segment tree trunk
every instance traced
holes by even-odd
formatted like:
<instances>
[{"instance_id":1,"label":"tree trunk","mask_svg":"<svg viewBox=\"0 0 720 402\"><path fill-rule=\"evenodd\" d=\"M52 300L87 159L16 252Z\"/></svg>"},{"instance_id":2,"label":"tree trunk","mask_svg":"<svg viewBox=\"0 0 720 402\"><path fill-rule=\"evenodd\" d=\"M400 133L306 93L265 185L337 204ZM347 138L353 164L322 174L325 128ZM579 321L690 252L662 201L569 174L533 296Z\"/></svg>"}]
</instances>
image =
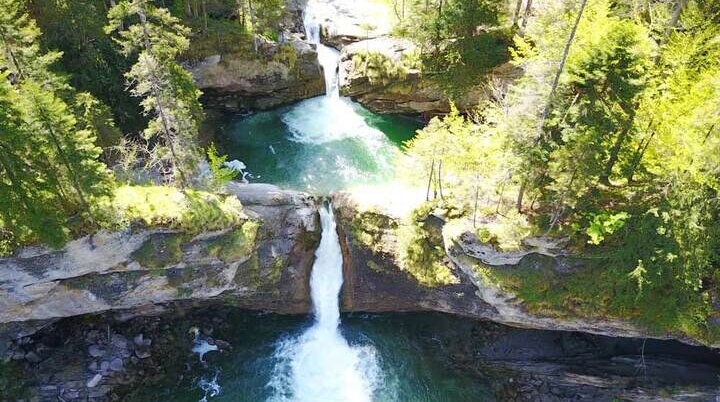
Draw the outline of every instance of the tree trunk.
<instances>
[{"instance_id":1,"label":"tree trunk","mask_svg":"<svg viewBox=\"0 0 720 402\"><path fill-rule=\"evenodd\" d=\"M522 22L520 29L518 33L521 37L524 35L531 12L532 4L532 0L527 0L527 1Z\"/></svg>"},{"instance_id":2,"label":"tree trunk","mask_svg":"<svg viewBox=\"0 0 720 402\"><path fill-rule=\"evenodd\" d=\"M206 6L206 0L202 0L201 6L202 6L203 19L204 27L204 33L206 37L208 34L208 16Z\"/></svg>"},{"instance_id":3,"label":"tree trunk","mask_svg":"<svg viewBox=\"0 0 720 402\"><path fill-rule=\"evenodd\" d=\"M682 12L687 3L687 0L678 0L673 10L673 12L664 32L663 39L659 42L661 47L667 40L676 26Z\"/></svg>"},{"instance_id":4,"label":"tree trunk","mask_svg":"<svg viewBox=\"0 0 720 402\"><path fill-rule=\"evenodd\" d=\"M191 5L191 1L193 0L184 0L185 8L185 13L188 18L192 18L193 16Z\"/></svg>"},{"instance_id":5,"label":"tree trunk","mask_svg":"<svg viewBox=\"0 0 720 402\"><path fill-rule=\"evenodd\" d=\"M524 0L517 0L516 3L515 12L514 10L512 25L513 27L517 26L520 16L520 11L522 7L523 1Z\"/></svg>"},{"instance_id":6,"label":"tree trunk","mask_svg":"<svg viewBox=\"0 0 720 402\"><path fill-rule=\"evenodd\" d=\"M474 201L473 216L473 228L476 228L477 206L478 207L479 187L479 179L476 175L476 184Z\"/></svg>"},{"instance_id":7,"label":"tree trunk","mask_svg":"<svg viewBox=\"0 0 720 402\"><path fill-rule=\"evenodd\" d=\"M630 115L628 121L619 134L611 150L609 158L607 162L603 173L600 178L600 182L606 185L610 185L609 179L612 173L612 171L619 157L619 153L632 127L634 121L635 107L630 111Z\"/></svg>"},{"instance_id":8,"label":"tree trunk","mask_svg":"<svg viewBox=\"0 0 720 402\"><path fill-rule=\"evenodd\" d=\"M5 34L6 33L1 30L0 31L0 38L3 42L8 50L9 55L11 60L17 71L18 75L18 80L23 78L23 73L19 63L12 48L8 42L7 41Z\"/></svg>"},{"instance_id":9,"label":"tree trunk","mask_svg":"<svg viewBox=\"0 0 720 402\"><path fill-rule=\"evenodd\" d=\"M527 180L523 179L519 190L518 195L516 202L516 209L518 213L522 213L522 208L524 197L526 186Z\"/></svg>"},{"instance_id":10,"label":"tree trunk","mask_svg":"<svg viewBox=\"0 0 720 402\"><path fill-rule=\"evenodd\" d=\"M250 16L251 23L252 27L253 43L255 53L259 52L258 51L258 45L256 27L256 23L254 9L253 5L252 0L248 0L248 5Z\"/></svg>"},{"instance_id":11,"label":"tree trunk","mask_svg":"<svg viewBox=\"0 0 720 402\"><path fill-rule=\"evenodd\" d=\"M236 0L236 3L238 8L237 13L238 11L238 17L240 24L240 25L243 29L243 31L246 27L246 17L245 4L245 0Z\"/></svg>"},{"instance_id":12,"label":"tree trunk","mask_svg":"<svg viewBox=\"0 0 720 402\"><path fill-rule=\"evenodd\" d=\"M155 76L155 71L150 71L152 83L152 93L156 100L157 110L161 120L164 136L171 153L173 160L173 170L179 172L181 179L181 188L185 188L187 181L185 174L179 165L179 160L175 151L173 135L170 128L169 120L164 109L162 96L159 87L159 79ZM144 8L142 5L138 12L139 17L143 32L143 37L146 50L151 57L156 58L153 54L153 48L149 38L149 32Z\"/></svg>"},{"instance_id":13,"label":"tree trunk","mask_svg":"<svg viewBox=\"0 0 720 402\"><path fill-rule=\"evenodd\" d=\"M444 197L442 185L442 160L440 160L438 166L438 185L440 193L440 197L444 200Z\"/></svg>"},{"instance_id":14,"label":"tree trunk","mask_svg":"<svg viewBox=\"0 0 720 402\"><path fill-rule=\"evenodd\" d=\"M646 141L642 141L638 146L633 159L632 164L628 172L627 178L628 184L633 182L634 175L650 143L654 137L656 131L653 131L650 137Z\"/></svg>"},{"instance_id":15,"label":"tree trunk","mask_svg":"<svg viewBox=\"0 0 720 402\"><path fill-rule=\"evenodd\" d=\"M586 5L587 0L581 0L581 4L573 28L564 48L562 57L551 85L551 90L540 118L537 124L537 139L542 138L542 132L545 119L548 117L553 98L558 86L560 77L562 73L573 41L575 36Z\"/></svg>"},{"instance_id":16,"label":"tree trunk","mask_svg":"<svg viewBox=\"0 0 720 402\"><path fill-rule=\"evenodd\" d=\"M430 190L434 173L434 169L435 163L432 159L430 172L428 178L428 182L426 194L426 201L429 201Z\"/></svg>"},{"instance_id":17,"label":"tree trunk","mask_svg":"<svg viewBox=\"0 0 720 402\"><path fill-rule=\"evenodd\" d=\"M201 15L199 8L198 0L194 0L193 5L193 13L195 17L197 17Z\"/></svg>"}]
</instances>

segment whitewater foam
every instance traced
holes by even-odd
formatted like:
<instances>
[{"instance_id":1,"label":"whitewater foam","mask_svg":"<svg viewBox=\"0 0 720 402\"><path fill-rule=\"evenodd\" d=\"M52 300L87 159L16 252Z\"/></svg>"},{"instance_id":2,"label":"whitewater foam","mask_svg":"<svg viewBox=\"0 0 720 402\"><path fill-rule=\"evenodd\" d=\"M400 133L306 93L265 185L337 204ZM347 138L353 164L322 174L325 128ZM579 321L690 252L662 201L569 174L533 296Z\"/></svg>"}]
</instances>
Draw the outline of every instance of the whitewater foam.
<instances>
[{"instance_id":1,"label":"whitewater foam","mask_svg":"<svg viewBox=\"0 0 720 402\"><path fill-rule=\"evenodd\" d=\"M270 401L275 402L289 401L296 402L369 402L382 377L375 348L371 345L350 345L340 332L340 316L338 298L343 281L342 272L342 255L336 230L336 226L331 209L321 209L322 238L316 253L316 260L312 271L310 284L315 316L314 324L302 334L294 338L285 339L278 343L275 354L276 364L272 379L268 385L275 392Z\"/></svg>"}]
</instances>

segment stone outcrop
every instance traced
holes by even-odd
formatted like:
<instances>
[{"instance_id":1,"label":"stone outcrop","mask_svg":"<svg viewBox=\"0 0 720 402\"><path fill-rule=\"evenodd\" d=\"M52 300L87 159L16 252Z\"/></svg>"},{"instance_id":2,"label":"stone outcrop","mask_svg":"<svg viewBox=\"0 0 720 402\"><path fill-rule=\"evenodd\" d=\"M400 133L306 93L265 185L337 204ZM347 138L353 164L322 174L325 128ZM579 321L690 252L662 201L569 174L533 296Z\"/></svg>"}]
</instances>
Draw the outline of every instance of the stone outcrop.
<instances>
[{"instance_id":1,"label":"stone outcrop","mask_svg":"<svg viewBox=\"0 0 720 402\"><path fill-rule=\"evenodd\" d=\"M422 114L428 116L448 113L451 107L446 94L438 83L423 76L419 70L411 68L403 68L403 60L417 50L415 45L407 40L384 36L349 44L343 48L341 59L341 94L350 97L376 113L405 114ZM373 80L366 71L358 67L353 59L356 55L367 52L381 55L388 60L391 65L404 71L400 74L392 74L385 80ZM492 95L486 85L479 85L472 88L454 102L461 111L470 110ZM495 69L488 74L488 80L498 86L505 86L513 79L519 76L519 69L507 64Z\"/></svg>"},{"instance_id":2,"label":"stone outcrop","mask_svg":"<svg viewBox=\"0 0 720 402\"><path fill-rule=\"evenodd\" d=\"M478 266L496 270L526 269L549 270L560 273L582 268L582 259L565 254L547 239L531 239L525 250L513 252L499 252L493 246L480 242L474 233L465 232L456 237L443 236L443 245L446 256L444 263L452 273L455 280L448 284L425 286L408 272L400 268L396 230L402 221L381 205L359 206L350 193L337 193L332 198L338 221L338 228L345 256L345 283L342 296L342 306L345 311L381 312L386 311L437 311L487 320L522 328L581 332L614 337L673 339L698 346L699 341L682 334L658 333L621 319L601 318L544 316L530 311L516 295L502 290L497 284L489 282Z\"/></svg>"},{"instance_id":3,"label":"stone outcrop","mask_svg":"<svg viewBox=\"0 0 720 402\"><path fill-rule=\"evenodd\" d=\"M381 2L369 1L323 0L314 0L318 21L321 27L321 41L340 50L345 46L366 39L384 37L389 35L394 25L392 8L387 4Z\"/></svg>"},{"instance_id":4,"label":"stone outcrop","mask_svg":"<svg viewBox=\"0 0 720 402\"><path fill-rule=\"evenodd\" d=\"M160 229L130 229L118 232L103 232L71 242L62 250L24 249L14 257L0 259L0 329L8 338L26 336L46 323L61 318L109 311L150 309L154 306L177 301L202 301L218 299L237 306L282 313L304 313L309 311L309 275L320 233L317 211L314 199L302 193L281 190L274 186L229 184L228 190L242 201L248 219L236 228L190 236L176 231Z\"/></svg>"},{"instance_id":5,"label":"stone outcrop","mask_svg":"<svg viewBox=\"0 0 720 402\"><path fill-rule=\"evenodd\" d=\"M257 57L249 58L247 54L232 54L211 56L200 62L186 66L191 73L197 85L203 92L202 101L208 108L231 112L242 112L268 109L324 94L325 86L322 68L319 64L315 47L302 40L295 34L290 34L285 43L281 44L261 39Z\"/></svg>"}]
</instances>

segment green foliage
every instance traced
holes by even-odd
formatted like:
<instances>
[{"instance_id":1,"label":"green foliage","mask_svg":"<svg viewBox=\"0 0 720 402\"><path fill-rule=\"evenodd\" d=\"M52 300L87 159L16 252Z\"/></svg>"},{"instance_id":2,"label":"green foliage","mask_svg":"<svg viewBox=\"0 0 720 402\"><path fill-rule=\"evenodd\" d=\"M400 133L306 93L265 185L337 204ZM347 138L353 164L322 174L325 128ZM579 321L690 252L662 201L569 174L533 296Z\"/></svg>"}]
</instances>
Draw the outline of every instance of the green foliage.
<instances>
[{"instance_id":1,"label":"green foliage","mask_svg":"<svg viewBox=\"0 0 720 402\"><path fill-rule=\"evenodd\" d=\"M363 76L367 77L371 85L377 86L386 85L399 80L405 79L412 70L416 70L419 66L419 61L415 54L404 55L400 60L394 60L382 53L376 52L361 51L354 54L352 60L356 71Z\"/></svg>"},{"instance_id":2,"label":"green foliage","mask_svg":"<svg viewBox=\"0 0 720 402\"><path fill-rule=\"evenodd\" d=\"M140 222L148 226L154 227L158 226L181 230L190 234L195 234L205 231L219 230L240 225L247 219L240 203L235 196L222 196L201 191L192 190L180 191L176 188L164 186L121 186L115 191L114 198L105 208L111 216L108 220L113 228L121 228L136 222Z\"/></svg>"},{"instance_id":3,"label":"green foliage","mask_svg":"<svg viewBox=\"0 0 720 402\"><path fill-rule=\"evenodd\" d=\"M183 60L198 61L212 55L220 55L233 54L248 58L258 57L255 47L255 36L266 38L277 42L284 19L289 15L285 9L285 2L280 0L207 0L202 4L192 0L175 0L167 3L172 15L179 19L192 30L192 39L189 49L180 56Z\"/></svg>"},{"instance_id":4,"label":"green foliage","mask_svg":"<svg viewBox=\"0 0 720 402\"><path fill-rule=\"evenodd\" d=\"M4 154L0 161L0 190L2 197L0 204L0 234L5 248L11 248L27 242L40 241L55 247L59 246L70 236L71 228L76 234L92 230L95 225L96 206L110 194L113 182L107 167L97 160L102 150L95 145L96 130L84 120L84 114L78 119L66 100L79 101L83 96L75 94L64 78L51 70L52 65L61 55L56 52L43 52L38 43L40 32L35 23L17 2L2 2L4 12L0 18L0 69L5 71L0 77L0 103L4 110L0 123L4 127L0 142L0 148Z\"/></svg>"},{"instance_id":5,"label":"green foliage","mask_svg":"<svg viewBox=\"0 0 720 402\"><path fill-rule=\"evenodd\" d=\"M556 2L536 11L522 37L516 36L512 50L513 64L523 69L525 74L506 89L493 87L493 98L468 120L453 113L443 119L435 119L409 144L406 174L419 184L424 181L436 196L441 182L446 200L467 210L479 204L474 225L479 237L490 243L501 243L497 224L519 193L517 209L535 226L525 231L520 220L507 226L519 236L535 232L568 237L574 252L589 257L585 269L562 274L551 270L520 269L507 271L478 266L479 273L518 295L532 312L552 315L631 319L657 330L679 333L705 340L718 339L707 320L714 315L711 300L717 299L719 284L720 207L717 196L720 189L720 86L717 78L720 74L720 10L708 3L690 0L676 22L672 18L672 3L656 3L650 13L612 1L588 1L555 88L553 82L578 13L577 2ZM467 221L452 224L467 230ZM438 162L442 161L443 174L438 174ZM493 194L497 201L482 203Z\"/></svg>"},{"instance_id":6,"label":"green foliage","mask_svg":"<svg viewBox=\"0 0 720 402\"><path fill-rule=\"evenodd\" d=\"M135 61L131 59L127 59L117 51L117 47L111 38L105 34L104 27L107 23L106 13L107 7L107 0L25 0L29 11L44 33L38 42L42 49L49 50L56 49L62 51L63 56L55 65L57 70L68 74L70 84L79 91L90 93L103 104L108 106L119 128L126 133L135 133L148 123L142 114L138 99L129 95L126 91L126 84L123 74ZM98 145L105 147L104 138L100 135Z\"/></svg>"},{"instance_id":7,"label":"green foliage","mask_svg":"<svg viewBox=\"0 0 720 402\"><path fill-rule=\"evenodd\" d=\"M170 181L177 180L181 186L187 186L197 170L201 159L197 140L199 123L202 117L202 108L198 100L200 93L195 86L189 73L180 66L176 60L177 56L188 48L190 29L184 26L165 9L156 7L142 0L120 2L109 11L106 33L116 33L116 40L126 55L138 54L138 60L126 74L127 79L134 84L131 90L133 95L143 98L141 104L145 113L153 117L144 133L145 138L155 140L161 148L151 154L159 160L155 163L166 167Z\"/></svg>"},{"instance_id":8,"label":"green foliage","mask_svg":"<svg viewBox=\"0 0 720 402\"><path fill-rule=\"evenodd\" d=\"M502 3L490 0L408 0L408 16L401 21L396 30L396 34L411 38L420 48L424 74L439 84L453 97L461 95L474 86L484 82L490 70L508 61L511 32L501 27L502 11Z\"/></svg>"},{"instance_id":9,"label":"green foliage","mask_svg":"<svg viewBox=\"0 0 720 402\"><path fill-rule=\"evenodd\" d=\"M442 225L439 219L431 213L442 205L435 202L427 202L413 212L409 218L398 226L397 231L399 258L401 268L409 273L420 283L426 286L440 286L455 283L457 280L450 270L447 264L445 251L443 246Z\"/></svg>"},{"instance_id":10,"label":"green foliage","mask_svg":"<svg viewBox=\"0 0 720 402\"><path fill-rule=\"evenodd\" d=\"M215 145L212 143L208 146L207 155L208 156L210 169L212 174L215 187L220 188L236 177L240 172L223 165L227 160L227 155L218 155Z\"/></svg>"},{"instance_id":11,"label":"green foliage","mask_svg":"<svg viewBox=\"0 0 720 402\"><path fill-rule=\"evenodd\" d=\"M599 245L605 238L605 237L613 234L624 225L626 220L630 216L625 212L621 212L616 214L609 214L603 213L595 215L592 219L590 225L586 230L587 235L591 238L588 242L595 245Z\"/></svg>"}]
</instances>

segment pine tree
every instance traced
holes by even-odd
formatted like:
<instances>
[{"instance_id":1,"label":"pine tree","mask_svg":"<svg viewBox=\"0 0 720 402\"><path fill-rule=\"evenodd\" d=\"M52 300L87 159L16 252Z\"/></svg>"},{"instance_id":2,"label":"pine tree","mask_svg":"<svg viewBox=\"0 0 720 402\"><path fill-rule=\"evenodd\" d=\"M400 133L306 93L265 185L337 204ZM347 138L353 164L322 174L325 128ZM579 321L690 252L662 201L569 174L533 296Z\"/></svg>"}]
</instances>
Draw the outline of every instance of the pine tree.
<instances>
[{"instance_id":1,"label":"pine tree","mask_svg":"<svg viewBox=\"0 0 720 402\"><path fill-rule=\"evenodd\" d=\"M11 234L10 244L16 244L29 240L39 240L54 246L60 246L67 237L66 218L62 206L65 202L52 167L43 156L42 151L46 149L42 137L34 135L26 123L18 106L21 102L15 88L11 87L8 80L8 73L0 74L0 151L0 228Z\"/></svg>"},{"instance_id":2,"label":"pine tree","mask_svg":"<svg viewBox=\"0 0 720 402\"><path fill-rule=\"evenodd\" d=\"M0 19L0 69L7 72L2 76L4 98L12 103L15 109L8 109L8 130L33 137L21 142L18 135L13 138L7 135L7 141L13 141L15 145L9 145L3 163L3 168L9 181L13 183L5 189L15 193L7 199L16 199L24 207L3 212L5 224L15 236L36 237L57 246L68 232L68 219L72 216L81 217L80 222L94 222L94 207L99 200L110 193L112 182L111 176L106 166L97 160L102 150L95 146L94 133L78 126L76 118L63 98L72 96L72 89L63 77L53 72L50 67L62 54L55 52L43 53L39 46L40 31L22 8L22 3L6 0L0 0L5 12ZM48 216L47 226L37 225L36 218L44 214Z\"/></svg>"},{"instance_id":3,"label":"pine tree","mask_svg":"<svg viewBox=\"0 0 720 402\"><path fill-rule=\"evenodd\" d=\"M146 138L162 143L168 152L156 152L164 162L171 166L171 176L179 176L179 184L183 187L189 185L189 175L195 171L202 156L197 143L198 128L202 115L202 109L198 99L200 92L195 86L190 75L175 60L176 56L189 47L188 36L191 31L165 9L156 7L146 0L121 1L108 12L109 24L106 28L107 33L116 33L116 39L126 55L138 54L138 61L125 76L133 86L131 90L133 94L144 98L142 105L147 114L152 115L153 119L144 132Z\"/></svg>"}]
</instances>

